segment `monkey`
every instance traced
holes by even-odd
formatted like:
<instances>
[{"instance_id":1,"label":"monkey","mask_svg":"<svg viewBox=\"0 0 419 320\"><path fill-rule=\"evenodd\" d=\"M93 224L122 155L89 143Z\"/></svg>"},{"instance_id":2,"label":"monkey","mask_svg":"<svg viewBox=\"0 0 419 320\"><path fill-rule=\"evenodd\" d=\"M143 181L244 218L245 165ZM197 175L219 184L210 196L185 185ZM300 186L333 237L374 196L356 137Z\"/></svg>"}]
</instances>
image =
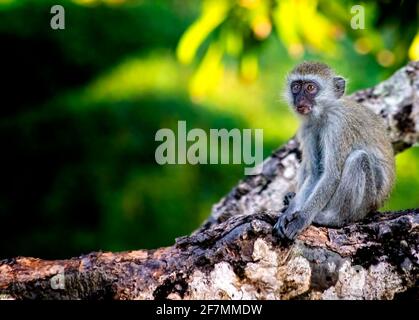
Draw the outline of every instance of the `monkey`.
<instances>
[{"instance_id":1,"label":"monkey","mask_svg":"<svg viewBox=\"0 0 419 320\"><path fill-rule=\"evenodd\" d=\"M324 63L306 61L296 66L288 76L285 91L285 98L300 120L300 126L297 133L297 138L300 143L302 158L297 174L297 184L295 196L291 199L285 199L288 204L280 214L273 228L273 234L282 240L291 241L303 230L312 224L322 226L338 228L363 219L368 213L377 210L389 196L395 180L394 152L383 120L371 110L352 101L345 95L346 80Z\"/></svg>"}]
</instances>

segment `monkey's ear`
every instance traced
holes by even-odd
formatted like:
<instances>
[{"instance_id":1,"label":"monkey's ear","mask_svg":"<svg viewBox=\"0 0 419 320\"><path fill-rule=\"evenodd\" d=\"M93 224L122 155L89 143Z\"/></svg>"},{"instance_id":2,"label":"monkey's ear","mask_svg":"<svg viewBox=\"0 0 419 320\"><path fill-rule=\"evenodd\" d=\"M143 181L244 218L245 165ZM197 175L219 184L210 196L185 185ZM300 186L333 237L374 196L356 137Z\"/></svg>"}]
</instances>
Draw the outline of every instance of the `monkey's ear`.
<instances>
[{"instance_id":1,"label":"monkey's ear","mask_svg":"<svg viewBox=\"0 0 419 320\"><path fill-rule=\"evenodd\" d=\"M346 82L344 78L338 76L333 78L333 83L334 87L337 97L338 98L342 97L345 92L345 90Z\"/></svg>"}]
</instances>

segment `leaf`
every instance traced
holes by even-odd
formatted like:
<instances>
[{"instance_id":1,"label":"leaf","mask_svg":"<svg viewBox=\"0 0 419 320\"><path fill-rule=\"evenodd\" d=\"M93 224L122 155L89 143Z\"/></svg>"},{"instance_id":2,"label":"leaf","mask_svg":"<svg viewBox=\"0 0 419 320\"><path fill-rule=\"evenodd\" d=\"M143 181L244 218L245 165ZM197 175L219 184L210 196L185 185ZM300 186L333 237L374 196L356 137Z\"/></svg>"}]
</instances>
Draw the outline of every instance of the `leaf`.
<instances>
[{"instance_id":1,"label":"leaf","mask_svg":"<svg viewBox=\"0 0 419 320\"><path fill-rule=\"evenodd\" d=\"M224 21L227 15L230 5L230 1L212 0L206 0L203 4L202 14L187 30L180 39L177 49L177 56L180 62L187 64L191 63L194 58L199 47L211 32Z\"/></svg>"}]
</instances>

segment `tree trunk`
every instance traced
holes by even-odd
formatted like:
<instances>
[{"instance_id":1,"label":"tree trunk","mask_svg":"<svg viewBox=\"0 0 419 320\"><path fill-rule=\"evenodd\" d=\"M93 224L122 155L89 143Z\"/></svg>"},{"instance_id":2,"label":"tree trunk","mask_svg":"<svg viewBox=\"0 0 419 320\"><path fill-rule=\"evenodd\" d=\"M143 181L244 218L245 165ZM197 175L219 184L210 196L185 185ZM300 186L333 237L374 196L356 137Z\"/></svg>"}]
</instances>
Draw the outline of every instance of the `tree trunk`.
<instances>
[{"instance_id":1,"label":"tree trunk","mask_svg":"<svg viewBox=\"0 0 419 320\"><path fill-rule=\"evenodd\" d=\"M338 229L311 226L300 235L294 243L287 245L279 243L271 234L276 215L283 207L282 201L285 193L294 189L294 180L301 156L296 139L291 140L265 160L261 174L247 177L213 208L210 218L190 236L179 238L173 246L154 250L141 250L118 253L94 253L66 260L48 261L32 258L19 257L0 261L0 298L7 299L37 298L46 299L289 299L370 299L419 298L419 209L396 212L373 213L364 221ZM395 151L399 152L417 143L419 139L419 62L411 62L386 81L370 89L362 90L352 95L353 99L381 115L387 123Z\"/></svg>"}]
</instances>

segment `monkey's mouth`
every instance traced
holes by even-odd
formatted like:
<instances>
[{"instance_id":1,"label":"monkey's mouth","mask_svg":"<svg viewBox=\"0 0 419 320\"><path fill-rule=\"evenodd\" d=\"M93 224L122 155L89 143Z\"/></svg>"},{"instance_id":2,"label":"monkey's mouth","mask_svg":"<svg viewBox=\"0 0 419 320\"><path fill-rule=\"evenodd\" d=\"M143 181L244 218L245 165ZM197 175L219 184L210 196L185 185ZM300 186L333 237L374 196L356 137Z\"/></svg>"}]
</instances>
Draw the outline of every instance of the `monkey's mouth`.
<instances>
[{"instance_id":1,"label":"monkey's mouth","mask_svg":"<svg viewBox=\"0 0 419 320\"><path fill-rule=\"evenodd\" d=\"M305 115L311 112L312 108L312 106L308 105L297 105L296 107L296 111L301 114Z\"/></svg>"}]
</instances>

